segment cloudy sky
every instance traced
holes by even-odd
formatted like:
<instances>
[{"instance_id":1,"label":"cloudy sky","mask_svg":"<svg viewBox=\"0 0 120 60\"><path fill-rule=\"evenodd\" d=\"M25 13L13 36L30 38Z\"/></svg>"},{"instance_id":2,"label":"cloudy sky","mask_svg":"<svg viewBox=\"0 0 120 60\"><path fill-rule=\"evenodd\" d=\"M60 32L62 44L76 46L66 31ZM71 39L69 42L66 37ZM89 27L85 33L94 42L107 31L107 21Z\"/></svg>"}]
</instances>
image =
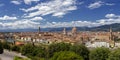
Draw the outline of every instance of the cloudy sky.
<instances>
[{"instance_id":1,"label":"cloudy sky","mask_svg":"<svg viewBox=\"0 0 120 60\"><path fill-rule=\"evenodd\" d=\"M102 25L116 23L120 23L120 0L0 0L0 29L25 29L30 28L35 29L39 27L39 26L43 28L61 27L71 27L75 26L84 27L84 26L89 27L99 26Z\"/></svg>"}]
</instances>

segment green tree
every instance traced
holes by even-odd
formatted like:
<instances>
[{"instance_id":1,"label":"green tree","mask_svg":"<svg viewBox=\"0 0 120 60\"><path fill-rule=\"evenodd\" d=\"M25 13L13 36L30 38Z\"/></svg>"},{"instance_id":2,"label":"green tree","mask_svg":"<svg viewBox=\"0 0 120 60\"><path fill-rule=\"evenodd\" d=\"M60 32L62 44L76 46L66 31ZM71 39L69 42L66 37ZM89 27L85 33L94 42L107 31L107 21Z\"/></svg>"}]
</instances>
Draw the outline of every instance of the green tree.
<instances>
[{"instance_id":1,"label":"green tree","mask_svg":"<svg viewBox=\"0 0 120 60\"><path fill-rule=\"evenodd\" d=\"M23 46L21 50L22 55L32 55L32 53L35 47L31 44L26 44L28 45Z\"/></svg>"},{"instance_id":2,"label":"green tree","mask_svg":"<svg viewBox=\"0 0 120 60\"><path fill-rule=\"evenodd\" d=\"M10 44L6 42L3 42L3 48L6 49L10 50L11 48Z\"/></svg>"},{"instance_id":3,"label":"green tree","mask_svg":"<svg viewBox=\"0 0 120 60\"><path fill-rule=\"evenodd\" d=\"M71 44L65 43L61 42L63 43L58 43L49 45L47 50L48 50L49 57L52 57L55 52L65 51L69 51L71 46Z\"/></svg>"},{"instance_id":4,"label":"green tree","mask_svg":"<svg viewBox=\"0 0 120 60\"><path fill-rule=\"evenodd\" d=\"M25 55L34 60L40 60L40 58L42 58L46 57L45 50L46 49L40 46L33 46L32 44L28 44L24 46L23 46L21 50L21 52L24 56Z\"/></svg>"},{"instance_id":5,"label":"green tree","mask_svg":"<svg viewBox=\"0 0 120 60\"><path fill-rule=\"evenodd\" d=\"M21 57L15 56L13 60L32 60L28 58L23 58Z\"/></svg>"},{"instance_id":6,"label":"green tree","mask_svg":"<svg viewBox=\"0 0 120 60\"><path fill-rule=\"evenodd\" d=\"M91 51L89 55L90 59L91 60L106 60L107 59L110 52L111 51L107 48L103 47L99 48L97 48Z\"/></svg>"},{"instance_id":7,"label":"green tree","mask_svg":"<svg viewBox=\"0 0 120 60\"><path fill-rule=\"evenodd\" d=\"M78 55L73 52L69 51L63 51L59 52L56 52L52 58L49 60L83 60L83 58L82 57Z\"/></svg>"},{"instance_id":8,"label":"green tree","mask_svg":"<svg viewBox=\"0 0 120 60\"><path fill-rule=\"evenodd\" d=\"M13 45L11 48L12 51L15 51L20 52L20 46Z\"/></svg>"},{"instance_id":9,"label":"green tree","mask_svg":"<svg viewBox=\"0 0 120 60\"><path fill-rule=\"evenodd\" d=\"M3 52L3 47L1 41L0 43L0 54L4 53Z\"/></svg>"},{"instance_id":10,"label":"green tree","mask_svg":"<svg viewBox=\"0 0 120 60\"><path fill-rule=\"evenodd\" d=\"M120 48L117 49L112 51L109 55L108 60L120 60Z\"/></svg>"},{"instance_id":11,"label":"green tree","mask_svg":"<svg viewBox=\"0 0 120 60\"><path fill-rule=\"evenodd\" d=\"M71 51L72 51L81 56L85 59L83 60L89 60L89 50L88 50L86 46L85 48L85 46L81 44L82 45L75 45L71 46L70 52Z\"/></svg>"},{"instance_id":12,"label":"green tree","mask_svg":"<svg viewBox=\"0 0 120 60\"><path fill-rule=\"evenodd\" d=\"M37 46L33 49L32 56L41 57L45 57L46 56L45 52L47 51L44 50L46 49L40 46Z\"/></svg>"}]
</instances>

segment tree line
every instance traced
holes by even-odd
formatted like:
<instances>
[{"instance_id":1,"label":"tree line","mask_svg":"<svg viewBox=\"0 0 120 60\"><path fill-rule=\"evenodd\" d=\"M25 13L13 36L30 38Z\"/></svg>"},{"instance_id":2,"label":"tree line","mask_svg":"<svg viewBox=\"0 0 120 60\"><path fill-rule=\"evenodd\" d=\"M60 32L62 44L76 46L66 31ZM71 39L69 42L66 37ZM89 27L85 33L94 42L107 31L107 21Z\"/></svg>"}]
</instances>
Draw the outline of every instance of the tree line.
<instances>
[{"instance_id":1,"label":"tree line","mask_svg":"<svg viewBox=\"0 0 120 60\"><path fill-rule=\"evenodd\" d=\"M62 43L64 42L60 43L56 43L48 45L42 45L36 46L32 44L28 44L21 46L12 45L6 42L4 43L0 43L0 52L2 52L3 48L8 50L13 51L20 52L21 54L26 56L32 59L33 60L120 60L120 48L112 50L108 48L103 47L91 49L89 49L83 45L82 44L76 45L77 44L73 45L72 45L68 43Z\"/></svg>"}]
</instances>

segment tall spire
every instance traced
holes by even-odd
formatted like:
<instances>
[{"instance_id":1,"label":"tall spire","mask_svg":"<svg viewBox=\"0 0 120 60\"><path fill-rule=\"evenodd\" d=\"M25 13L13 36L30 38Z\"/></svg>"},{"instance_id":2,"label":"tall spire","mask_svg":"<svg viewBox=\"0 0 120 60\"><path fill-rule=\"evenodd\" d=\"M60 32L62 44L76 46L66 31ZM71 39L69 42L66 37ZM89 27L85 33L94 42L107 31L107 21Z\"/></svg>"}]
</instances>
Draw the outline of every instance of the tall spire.
<instances>
[{"instance_id":1,"label":"tall spire","mask_svg":"<svg viewBox=\"0 0 120 60\"><path fill-rule=\"evenodd\" d=\"M40 28L39 26L38 31L40 34Z\"/></svg>"},{"instance_id":2,"label":"tall spire","mask_svg":"<svg viewBox=\"0 0 120 60\"><path fill-rule=\"evenodd\" d=\"M110 36L110 40L112 40L112 28L111 26L109 30Z\"/></svg>"}]
</instances>

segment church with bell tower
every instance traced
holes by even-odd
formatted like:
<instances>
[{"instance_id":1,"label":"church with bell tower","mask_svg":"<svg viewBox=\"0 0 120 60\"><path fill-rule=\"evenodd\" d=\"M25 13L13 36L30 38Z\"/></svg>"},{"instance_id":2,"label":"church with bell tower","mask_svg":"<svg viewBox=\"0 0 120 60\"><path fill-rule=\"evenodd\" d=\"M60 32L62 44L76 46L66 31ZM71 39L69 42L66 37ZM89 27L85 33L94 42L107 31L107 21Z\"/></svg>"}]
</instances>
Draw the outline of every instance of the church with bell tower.
<instances>
[{"instance_id":1,"label":"church with bell tower","mask_svg":"<svg viewBox=\"0 0 120 60\"><path fill-rule=\"evenodd\" d=\"M110 47L114 47L115 45L114 37L112 29L112 27L110 27L109 34L109 39Z\"/></svg>"}]
</instances>

